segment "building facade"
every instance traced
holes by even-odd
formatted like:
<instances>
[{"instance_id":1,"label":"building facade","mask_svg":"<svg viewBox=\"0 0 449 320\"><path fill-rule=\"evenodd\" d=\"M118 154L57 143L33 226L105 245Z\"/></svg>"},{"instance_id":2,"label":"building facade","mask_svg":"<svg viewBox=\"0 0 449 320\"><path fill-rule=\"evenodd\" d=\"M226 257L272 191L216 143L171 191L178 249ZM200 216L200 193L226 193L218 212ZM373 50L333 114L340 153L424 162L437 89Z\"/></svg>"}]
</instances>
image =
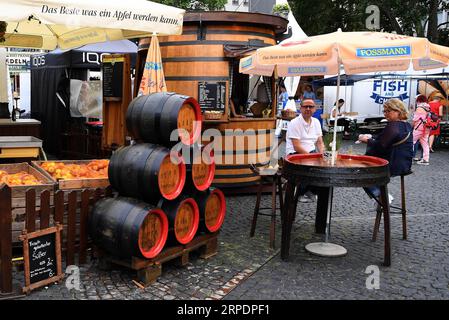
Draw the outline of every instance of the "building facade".
<instances>
[{"instance_id":1,"label":"building facade","mask_svg":"<svg viewBox=\"0 0 449 320\"><path fill-rule=\"evenodd\" d=\"M250 0L228 0L228 2L225 6L225 10L228 11L234 11L245 12L249 12L250 2Z\"/></svg>"},{"instance_id":2,"label":"building facade","mask_svg":"<svg viewBox=\"0 0 449 320\"><path fill-rule=\"evenodd\" d=\"M228 2L225 6L225 10L228 11L253 12L256 13L272 14L272 9L276 2L276 0L228 0Z\"/></svg>"}]
</instances>

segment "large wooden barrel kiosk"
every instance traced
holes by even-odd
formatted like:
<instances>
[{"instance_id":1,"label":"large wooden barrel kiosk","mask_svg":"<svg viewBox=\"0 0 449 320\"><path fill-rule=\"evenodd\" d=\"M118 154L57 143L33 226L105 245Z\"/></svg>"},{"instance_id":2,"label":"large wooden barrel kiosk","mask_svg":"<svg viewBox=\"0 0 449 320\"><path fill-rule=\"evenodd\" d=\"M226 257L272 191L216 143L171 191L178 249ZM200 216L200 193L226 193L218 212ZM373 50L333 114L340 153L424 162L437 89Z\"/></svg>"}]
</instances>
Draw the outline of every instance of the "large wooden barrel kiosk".
<instances>
[{"instance_id":1,"label":"large wooden barrel kiosk","mask_svg":"<svg viewBox=\"0 0 449 320\"><path fill-rule=\"evenodd\" d=\"M158 255L163 248L166 242L168 234L168 220L164 212L160 209L133 198L119 197L115 198L105 198L97 202L94 206L88 220L88 231L95 244L106 251L115 256L125 258L137 257L152 258Z\"/></svg>"},{"instance_id":2,"label":"large wooden barrel kiosk","mask_svg":"<svg viewBox=\"0 0 449 320\"><path fill-rule=\"evenodd\" d=\"M222 140L219 146L223 149L220 155L215 149L216 169L213 185L222 188L246 187L256 184L260 178L249 169L250 162L259 166L270 159L270 148L273 144L276 119L277 92L273 76L268 86L272 112L268 118L257 117L233 118L230 112L230 96L234 97L231 91L239 60L258 48L274 45L286 36L281 35L287 30L288 20L277 16L254 13L232 12L197 12L184 15L183 35L159 37L167 90L195 98L199 102L203 117L203 133L210 129L216 129L223 135L228 132L228 140ZM145 60L151 39L146 37L139 42L137 81L140 81ZM215 112L215 117L209 117L210 111ZM209 142L203 139L201 143L205 144ZM261 142L253 144L254 139Z\"/></svg>"}]
</instances>

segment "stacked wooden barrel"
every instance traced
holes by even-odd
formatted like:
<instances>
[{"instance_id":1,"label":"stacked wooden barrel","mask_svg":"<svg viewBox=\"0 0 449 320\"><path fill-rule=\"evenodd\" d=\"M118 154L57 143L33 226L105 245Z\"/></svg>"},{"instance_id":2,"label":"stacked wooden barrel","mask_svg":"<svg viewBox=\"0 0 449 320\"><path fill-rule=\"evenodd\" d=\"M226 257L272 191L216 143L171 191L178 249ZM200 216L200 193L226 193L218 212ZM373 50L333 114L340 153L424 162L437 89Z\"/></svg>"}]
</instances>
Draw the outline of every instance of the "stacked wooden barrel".
<instances>
[{"instance_id":1,"label":"stacked wooden barrel","mask_svg":"<svg viewBox=\"0 0 449 320\"><path fill-rule=\"evenodd\" d=\"M111 157L108 170L111 185L117 190L120 196L98 201L89 217L89 232L95 244L112 255L127 259L132 257L155 258L167 246L189 244L198 233L213 233L218 231L223 223L226 211L225 197L221 191L210 187L214 178L215 166L213 150L199 145L202 124L199 104L194 98L171 93L156 93L135 98L129 106L126 118L127 128L136 143L117 150Z\"/></svg>"}]
</instances>

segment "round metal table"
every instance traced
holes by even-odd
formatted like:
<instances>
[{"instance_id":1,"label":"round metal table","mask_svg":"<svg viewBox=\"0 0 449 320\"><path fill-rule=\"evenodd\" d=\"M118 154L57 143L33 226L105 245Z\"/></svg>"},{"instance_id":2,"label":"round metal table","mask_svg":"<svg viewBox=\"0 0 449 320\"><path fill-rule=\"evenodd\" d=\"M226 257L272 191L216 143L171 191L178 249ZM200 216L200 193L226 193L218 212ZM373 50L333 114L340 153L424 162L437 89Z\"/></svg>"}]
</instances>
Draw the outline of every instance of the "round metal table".
<instances>
[{"instance_id":1,"label":"round metal table","mask_svg":"<svg viewBox=\"0 0 449 320\"><path fill-rule=\"evenodd\" d=\"M388 165L388 161L373 156L339 154L334 166L324 159L322 154L297 154L287 156L284 161L283 176L287 181L283 212L281 251L281 258L286 261L289 256L290 240L292 225L295 218L299 194L297 186L301 185L318 187L318 196L315 227L316 233L325 233L326 227L326 218L331 216L332 200L334 187L366 187L379 186L381 190L381 199L384 222L385 235L384 244L384 266L390 266L391 262L390 237L390 216L387 185L390 179Z\"/></svg>"}]
</instances>

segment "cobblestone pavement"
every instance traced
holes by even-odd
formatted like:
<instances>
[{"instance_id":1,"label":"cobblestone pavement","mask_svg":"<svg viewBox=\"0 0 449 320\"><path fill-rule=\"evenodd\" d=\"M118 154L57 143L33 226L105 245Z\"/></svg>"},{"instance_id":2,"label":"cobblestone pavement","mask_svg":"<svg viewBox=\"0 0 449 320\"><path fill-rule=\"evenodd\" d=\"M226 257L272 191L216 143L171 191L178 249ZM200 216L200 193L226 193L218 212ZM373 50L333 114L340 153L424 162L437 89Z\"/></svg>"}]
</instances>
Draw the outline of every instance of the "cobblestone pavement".
<instances>
[{"instance_id":1,"label":"cobblestone pavement","mask_svg":"<svg viewBox=\"0 0 449 320\"><path fill-rule=\"evenodd\" d=\"M219 237L218 255L206 260L200 259L197 254L193 253L187 266L181 267L169 262L163 264L161 277L153 284L144 289L138 287L132 282L136 274L125 268L114 267L110 270L101 270L97 259L80 268L81 280L81 291L68 290L64 283L36 290L24 299L74 299L78 300L131 299L171 300L176 299L273 299L277 300L310 299L449 299L449 227L449 150L445 149L431 154L430 166L413 165L414 174L406 178L408 217L408 240L402 240L401 219L399 215L393 215L391 219L392 249L392 267L382 267L383 253L383 231L382 227L376 243L371 241L375 212L374 205L362 189L348 188L335 188L334 195L331 241L345 247L349 253L343 258L325 258L313 256L305 251L304 245L310 242L323 240L321 236L314 234L314 215L316 204L299 204L291 244L289 262L281 261L279 252L281 231L279 218L276 233L276 249L270 249L268 244L269 218L261 216L258 221L255 237L249 238L250 225L256 196L239 196L227 197L227 215ZM369 290L365 287L369 275L364 271L371 265L380 266L380 290ZM393 204L399 205L400 191L399 178L393 178L389 186L389 191L395 198ZM270 206L271 196L264 195L262 206ZM22 284L22 273L17 272L15 279L17 284ZM363 153L362 146L352 145L355 153ZM350 143L346 142L344 146L346 151Z\"/></svg>"}]
</instances>

